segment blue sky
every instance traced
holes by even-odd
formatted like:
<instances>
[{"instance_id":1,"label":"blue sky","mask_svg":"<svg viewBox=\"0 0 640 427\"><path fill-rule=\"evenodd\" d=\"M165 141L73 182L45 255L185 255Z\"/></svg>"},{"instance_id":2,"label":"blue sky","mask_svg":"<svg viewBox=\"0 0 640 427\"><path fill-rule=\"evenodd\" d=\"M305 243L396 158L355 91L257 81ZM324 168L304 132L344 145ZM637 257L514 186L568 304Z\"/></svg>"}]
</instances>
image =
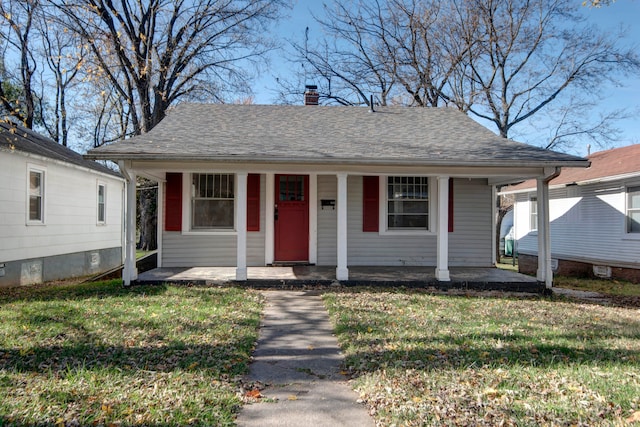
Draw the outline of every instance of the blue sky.
<instances>
[{"instance_id":1,"label":"blue sky","mask_svg":"<svg viewBox=\"0 0 640 427\"><path fill-rule=\"evenodd\" d=\"M599 8L580 7L590 21L607 31L616 31L621 24L628 29L627 43L640 47L640 0L617 0L611 6ZM608 95L602 104L603 110L626 108L631 115L629 119L619 122L617 126L623 130L622 138L617 145L622 146L634 143L640 143L640 78L629 78L624 83L624 87L618 88L611 87L607 89ZM278 36L283 39L292 39L302 42L306 26L310 28L310 37L317 37L321 35L321 30L313 19L312 14L321 15L323 11L323 2L319 0L297 0L293 10L289 14L289 18L281 22L277 28ZM287 70L292 65L282 61L282 52L273 52L272 58L271 69L263 73L261 78L256 81L254 85L255 97L254 102L258 104L270 104L275 102L277 86L275 80L275 75L286 76ZM576 154L586 155L586 147L576 147ZM577 5L581 5L582 0L575 0Z\"/></svg>"}]
</instances>

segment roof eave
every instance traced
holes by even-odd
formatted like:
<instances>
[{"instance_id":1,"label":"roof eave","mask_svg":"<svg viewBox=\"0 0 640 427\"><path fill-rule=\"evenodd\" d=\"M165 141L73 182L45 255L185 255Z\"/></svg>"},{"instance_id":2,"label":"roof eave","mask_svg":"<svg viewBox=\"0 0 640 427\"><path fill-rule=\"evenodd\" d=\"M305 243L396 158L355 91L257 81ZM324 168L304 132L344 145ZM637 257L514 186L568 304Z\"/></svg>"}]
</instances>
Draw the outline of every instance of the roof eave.
<instances>
[{"instance_id":1,"label":"roof eave","mask_svg":"<svg viewBox=\"0 0 640 427\"><path fill-rule=\"evenodd\" d=\"M179 155L170 155L118 153L87 153L84 158L95 160L106 160L117 161L121 160L158 161L183 161L187 162L202 161L241 163L254 163L259 164L272 163L295 164L316 164L377 165L410 166L457 166L480 167L504 167L508 161L509 167L588 167L590 163L586 160L543 160L539 161L533 160L527 160L523 161L511 159L501 161L493 160L465 160L459 161L447 159L441 160L428 159L366 158L351 158L329 157L322 158L314 157L286 157L264 156L259 157L251 156L225 156Z\"/></svg>"}]
</instances>

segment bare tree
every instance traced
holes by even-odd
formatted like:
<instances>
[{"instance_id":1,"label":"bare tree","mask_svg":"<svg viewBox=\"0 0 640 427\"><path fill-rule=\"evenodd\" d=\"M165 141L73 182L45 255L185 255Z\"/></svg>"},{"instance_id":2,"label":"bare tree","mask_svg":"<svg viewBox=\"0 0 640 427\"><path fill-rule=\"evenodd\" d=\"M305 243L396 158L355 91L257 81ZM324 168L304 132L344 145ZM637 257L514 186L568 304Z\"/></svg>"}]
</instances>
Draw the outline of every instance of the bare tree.
<instances>
[{"instance_id":1,"label":"bare tree","mask_svg":"<svg viewBox=\"0 0 640 427\"><path fill-rule=\"evenodd\" d=\"M302 65L307 80L319 84L321 96L328 101L346 105L369 105L370 94L375 94L377 102L382 105L397 104L416 106L435 106L452 103L458 105L450 85L451 77L476 41L462 35L464 29L449 25L451 21L464 22L466 26L472 26L474 19L467 20L468 16L461 16L462 10L454 3L431 0L379 0L371 1L359 0L350 2L334 2L333 7L325 7L325 19L315 18L327 36L321 43L314 45L292 43L293 53L292 61ZM287 81L283 80L283 99L288 93Z\"/></svg>"},{"instance_id":2,"label":"bare tree","mask_svg":"<svg viewBox=\"0 0 640 427\"><path fill-rule=\"evenodd\" d=\"M77 37L72 33L61 27L52 16L43 11L39 16L37 28L42 46L38 55L44 62L53 83L48 82L49 78L43 74L41 78L41 88L40 93L54 93L54 100L46 100L43 95L39 104L39 114L42 119L42 125L46 130L50 137L64 146L68 146L70 123L67 97L69 93L79 82L79 76L85 63L86 49Z\"/></svg>"},{"instance_id":3,"label":"bare tree","mask_svg":"<svg viewBox=\"0 0 640 427\"><path fill-rule=\"evenodd\" d=\"M37 65L33 55L32 40L31 40L34 21L40 5L39 0L26 0L22 1L0 0L0 39L3 43L2 52L3 59L7 58L6 51L13 52L19 59L19 69L11 71L5 68L0 77L0 103L5 112L19 121L27 128L33 127L36 104L33 89L33 80ZM8 87L19 88L20 94L13 94L9 91L5 91Z\"/></svg>"},{"instance_id":4,"label":"bare tree","mask_svg":"<svg viewBox=\"0 0 640 427\"><path fill-rule=\"evenodd\" d=\"M326 7L326 18L317 20L327 36L319 45L293 44L293 60L304 65L307 81L313 79L323 90L325 101L350 105L367 104L369 92L379 94L380 104L393 103L415 106L453 106L490 123L503 138L512 137L514 128L539 128L536 141L545 148L568 149L579 138L586 138L601 146L611 144L616 135L615 122L624 115L617 111L605 112L599 117L593 117L604 88L625 74L640 72L640 61L633 48L625 48L619 39L624 35L605 33L587 25L579 13L580 5L571 0L453 0L449 3L430 0L357 0L350 2L334 1L333 7ZM541 128L542 118L553 117Z\"/></svg>"},{"instance_id":5,"label":"bare tree","mask_svg":"<svg viewBox=\"0 0 640 427\"><path fill-rule=\"evenodd\" d=\"M381 49L380 38L384 36L384 22L379 1L370 2L335 2L332 9L325 6L325 19L315 18L323 28L328 37L319 43L309 46L309 36L307 27L303 43L291 43L293 51L291 62L301 64L301 73L294 77L292 85L291 77L279 80L281 87L281 99L287 101L294 95L293 102L297 102L301 99L300 90L305 86L299 81L312 82L317 85L321 99L342 105L370 105L371 95L375 93L379 104L386 105L395 83L393 76L386 71L385 58Z\"/></svg>"},{"instance_id":6,"label":"bare tree","mask_svg":"<svg viewBox=\"0 0 640 427\"><path fill-rule=\"evenodd\" d=\"M260 59L272 46L264 34L267 25L279 16L280 9L287 4L287 0L161 0L122 2L106 0L53 1L66 19L66 25L83 38L92 53L94 65L129 106L131 128L129 133L137 134L149 131L164 117L168 107L181 99L197 99L224 100L224 89L245 90L247 74L246 61Z\"/></svg>"},{"instance_id":7,"label":"bare tree","mask_svg":"<svg viewBox=\"0 0 640 427\"><path fill-rule=\"evenodd\" d=\"M584 110L577 109L597 100L603 88L603 75L611 82L624 73L640 71L640 60L632 49L624 48L618 43L619 34L605 34L592 27L584 26L584 21L578 14L574 3L569 0L469 0L479 19L477 34L480 48L469 53L461 73L457 75L461 87L477 95L468 109L470 113L494 124L499 134L507 139L512 128L556 107L564 109L563 123L576 123L570 116L588 118ZM582 132L595 137L602 129L585 123ZM555 138L544 146L557 148L559 139ZM609 115L603 126L616 117Z\"/></svg>"},{"instance_id":8,"label":"bare tree","mask_svg":"<svg viewBox=\"0 0 640 427\"><path fill-rule=\"evenodd\" d=\"M260 60L273 45L265 35L268 25L276 19L290 0L144 0L124 1L102 0L50 0L58 9L66 26L81 38L92 54L85 68L87 78L101 85L108 80L110 89L101 89L96 115L97 123L94 143L100 143L111 138L105 132L113 123L125 126L120 137L148 132L164 118L169 107L181 100L194 100L223 101L227 90L248 93L249 64ZM140 248L153 250L157 246L154 221L156 205L151 199L155 191L144 191L139 193L140 221Z\"/></svg>"}]
</instances>

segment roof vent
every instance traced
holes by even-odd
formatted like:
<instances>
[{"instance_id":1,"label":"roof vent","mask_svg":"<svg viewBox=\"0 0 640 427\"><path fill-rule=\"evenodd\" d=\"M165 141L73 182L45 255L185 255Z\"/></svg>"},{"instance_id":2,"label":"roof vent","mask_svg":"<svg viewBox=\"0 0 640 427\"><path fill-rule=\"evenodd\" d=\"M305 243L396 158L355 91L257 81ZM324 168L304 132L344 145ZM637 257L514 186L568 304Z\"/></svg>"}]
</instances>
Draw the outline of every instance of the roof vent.
<instances>
[{"instance_id":1,"label":"roof vent","mask_svg":"<svg viewBox=\"0 0 640 427\"><path fill-rule=\"evenodd\" d=\"M317 86L315 85L306 85L305 89L304 98L304 104L307 105L319 105L319 95L317 91Z\"/></svg>"}]
</instances>

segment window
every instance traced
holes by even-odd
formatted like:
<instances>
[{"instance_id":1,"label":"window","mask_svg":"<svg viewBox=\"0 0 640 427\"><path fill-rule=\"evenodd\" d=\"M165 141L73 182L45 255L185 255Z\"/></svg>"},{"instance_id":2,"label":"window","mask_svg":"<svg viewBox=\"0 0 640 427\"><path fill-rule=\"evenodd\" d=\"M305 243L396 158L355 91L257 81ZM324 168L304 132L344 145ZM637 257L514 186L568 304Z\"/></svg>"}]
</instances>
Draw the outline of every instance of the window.
<instances>
[{"instance_id":1,"label":"window","mask_svg":"<svg viewBox=\"0 0 640 427\"><path fill-rule=\"evenodd\" d=\"M626 214L627 218L627 233L640 233L640 186L635 186L631 187L627 187L627 210Z\"/></svg>"},{"instance_id":2,"label":"window","mask_svg":"<svg viewBox=\"0 0 640 427\"><path fill-rule=\"evenodd\" d=\"M104 224L106 220L106 185L100 183L98 184L97 199L97 220L98 224Z\"/></svg>"},{"instance_id":3,"label":"window","mask_svg":"<svg viewBox=\"0 0 640 427\"><path fill-rule=\"evenodd\" d=\"M192 179L192 229L234 229L234 174L193 174Z\"/></svg>"},{"instance_id":4,"label":"window","mask_svg":"<svg viewBox=\"0 0 640 427\"><path fill-rule=\"evenodd\" d=\"M429 227L429 204L428 177L407 177L389 176L387 179L387 227L389 230L408 229L420 229L427 230Z\"/></svg>"},{"instance_id":5,"label":"window","mask_svg":"<svg viewBox=\"0 0 640 427\"><path fill-rule=\"evenodd\" d=\"M537 202L537 198L536 196L532 196L529 200L530 200L530 230L535 232L538 228L538 215Z\"/></svg>"},{"instance_id":6,"label":"window","mask_svg":"<svg viewBox=\"0 0 640 427\"><path fill-rule=\"evenodd\" d=\"M28 210L28 221L32 223L44 223L44 171L31 169L29 171Z\"/></svg>"}]
</instances>

